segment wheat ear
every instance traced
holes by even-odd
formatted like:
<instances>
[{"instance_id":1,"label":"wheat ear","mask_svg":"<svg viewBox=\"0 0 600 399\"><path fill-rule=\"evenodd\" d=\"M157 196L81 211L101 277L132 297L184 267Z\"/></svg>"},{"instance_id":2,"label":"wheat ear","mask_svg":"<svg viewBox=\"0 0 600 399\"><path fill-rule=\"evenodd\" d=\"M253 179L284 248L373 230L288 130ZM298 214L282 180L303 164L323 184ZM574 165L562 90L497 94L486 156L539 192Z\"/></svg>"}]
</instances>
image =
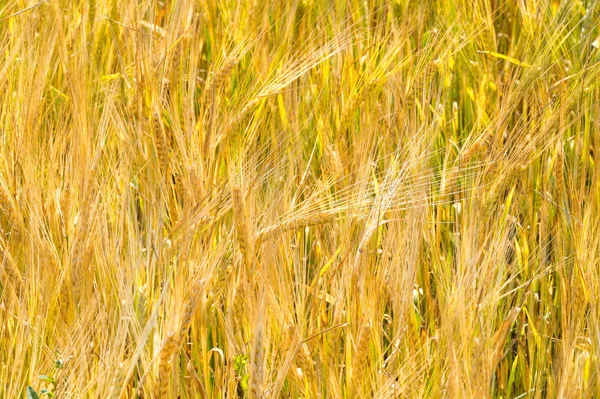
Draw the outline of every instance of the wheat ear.
<instances>
[{"instance_id":1,"label":"wheat ear","mask_svg":"<svg viewBox=\"0 0 600 399\"><path fill-rule=\"evenodd\" d=\"M239 187L235 184L233 184L231 189L236 231L237 231L238 243L243 260L244 265L249 269L251 268L253 262L254 252L254 240L252 236L251 229L247 207L243 196Z\"/></svg>"}]
</instances>

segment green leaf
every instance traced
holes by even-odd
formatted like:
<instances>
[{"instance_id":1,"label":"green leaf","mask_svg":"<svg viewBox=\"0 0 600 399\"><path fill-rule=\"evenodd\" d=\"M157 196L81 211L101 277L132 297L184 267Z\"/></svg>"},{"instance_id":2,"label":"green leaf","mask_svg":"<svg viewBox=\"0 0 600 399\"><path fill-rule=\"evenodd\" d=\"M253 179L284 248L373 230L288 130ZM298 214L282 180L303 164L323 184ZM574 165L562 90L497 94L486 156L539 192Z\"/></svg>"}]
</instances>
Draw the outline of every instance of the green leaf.
<instances>
[{"instance_id":1,"label":"green leaf","mask_svg":"<svg viewBox=\"0 0 600 399\"><path fill-rule=\"evenodd\" d=\"M479 53L490 55L494 57L502 59L519 66L526 67L531 67L531 65L527 63L506 55L491 51L478 50Z\"/></svg>"},{"instance_id":2,"label":"green leaf","mask_svg":"<svg viewBox=\"0 0 600 399\"><path fill-rule=\"evenodd\" d=\"M27 387L27 399L40 399L37 393L32 387L28 386Z\"/></svg>"},{"instance_id":3,"label":"green leaf","mask_svg":"<svg viewBox=\"0 0 600 399\"><path fill-rule=\"evenodd\" d=\"M54 396L54 393L45 388L40 391L41 396L42 395L45 395L51 398L55 397Z\"/></svg>"},{"instance_id":4,"label":"green leaf","mask_svg":"<svg viewBox=\"0 0 600 399\"><path fill-rule=\"evenodd\" d=\"M43 381L53 384L55 383L55 379L49 376L45 375L40 375L38 378Z\"/></svg>"}]
</instances>

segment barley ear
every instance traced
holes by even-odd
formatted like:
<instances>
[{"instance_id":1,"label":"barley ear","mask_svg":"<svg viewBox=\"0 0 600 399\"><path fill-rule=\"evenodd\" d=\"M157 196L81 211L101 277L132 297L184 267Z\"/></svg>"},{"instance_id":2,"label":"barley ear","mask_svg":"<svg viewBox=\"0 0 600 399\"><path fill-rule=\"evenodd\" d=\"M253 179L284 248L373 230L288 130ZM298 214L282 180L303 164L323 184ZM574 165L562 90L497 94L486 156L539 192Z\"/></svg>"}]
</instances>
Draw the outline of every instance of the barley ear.
<instances>
[{"instance_id":1,"label":"barley ear","mask_svg":"<svg viewBox=\"0 0 600 399\"><path fill-rule=\"evenodd\" d=\"M165 339L161 347L159 361L158 377L156 381L154 390L156 398L166 398L169 390L169 375L172 369L172 358L177 349L178 333L170 333Z\"/></svg>"},{"instance_id":2,"label":"barley ear","mask_svg":"<svg viewBox=\"0 0 600 399\"><path fill-rule=\"evenodd\" d=\"M254 256L254 240L252 236L247 206L239 186L233 184L231 189L234 214L239 248L243 259L243 263L248 270L251 270Z\"/></svg>"},{"instance_id":3,"label":"barley ear","mask_svg":"<svg viewBox=\"0 0 600 399\"><path fill-rule=\"evenodd\" d=\"M250 383L251 398L255 399L264 398L264 384L265 372L264 368L265 348L266 340L264 334L264 329L263 320L259 320L256 327L254 343L252 350L251 359L252 364L251 368ZM260 315L258 319L263 319Z\"/></svg>"}]
</instances>

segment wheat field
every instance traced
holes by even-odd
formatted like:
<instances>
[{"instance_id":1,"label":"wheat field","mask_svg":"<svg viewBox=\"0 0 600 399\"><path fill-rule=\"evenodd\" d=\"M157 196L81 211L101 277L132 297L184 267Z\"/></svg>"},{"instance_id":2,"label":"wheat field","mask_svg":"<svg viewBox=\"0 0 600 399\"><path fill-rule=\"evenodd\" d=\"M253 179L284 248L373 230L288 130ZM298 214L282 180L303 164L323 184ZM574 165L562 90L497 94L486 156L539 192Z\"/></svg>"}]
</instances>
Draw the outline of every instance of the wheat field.
<instances>
[{"instance_id":1,"label":"wheat field","mask_svg":"<svg viewBox=\"0 0 600 399\"><path fill-rule=\"evenodd\" d=\"M0 398L600 398L600 168L595 161L600 152L600 1L583 0L3 0L0 11Z\"/></svg>"}]
</instances>

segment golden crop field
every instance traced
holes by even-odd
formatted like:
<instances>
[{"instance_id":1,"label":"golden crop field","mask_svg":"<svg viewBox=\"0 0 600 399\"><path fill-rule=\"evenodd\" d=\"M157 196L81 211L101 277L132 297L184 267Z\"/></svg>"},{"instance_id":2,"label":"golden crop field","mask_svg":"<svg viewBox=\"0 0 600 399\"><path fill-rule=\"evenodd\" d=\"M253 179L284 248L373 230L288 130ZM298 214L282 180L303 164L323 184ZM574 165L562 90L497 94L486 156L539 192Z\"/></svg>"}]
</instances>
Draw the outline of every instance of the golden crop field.
<instances>
[{"instance_id":1,"label":"golden crop field","mask_svg":"<svg viewBox=\"0 0 600 399\"><path fill-rule=\"evenodd\" d=\"M600 165L600 0L2 0L0 8L0 398L596 398L600 395Z\"/></svg>"}]
</instances>

